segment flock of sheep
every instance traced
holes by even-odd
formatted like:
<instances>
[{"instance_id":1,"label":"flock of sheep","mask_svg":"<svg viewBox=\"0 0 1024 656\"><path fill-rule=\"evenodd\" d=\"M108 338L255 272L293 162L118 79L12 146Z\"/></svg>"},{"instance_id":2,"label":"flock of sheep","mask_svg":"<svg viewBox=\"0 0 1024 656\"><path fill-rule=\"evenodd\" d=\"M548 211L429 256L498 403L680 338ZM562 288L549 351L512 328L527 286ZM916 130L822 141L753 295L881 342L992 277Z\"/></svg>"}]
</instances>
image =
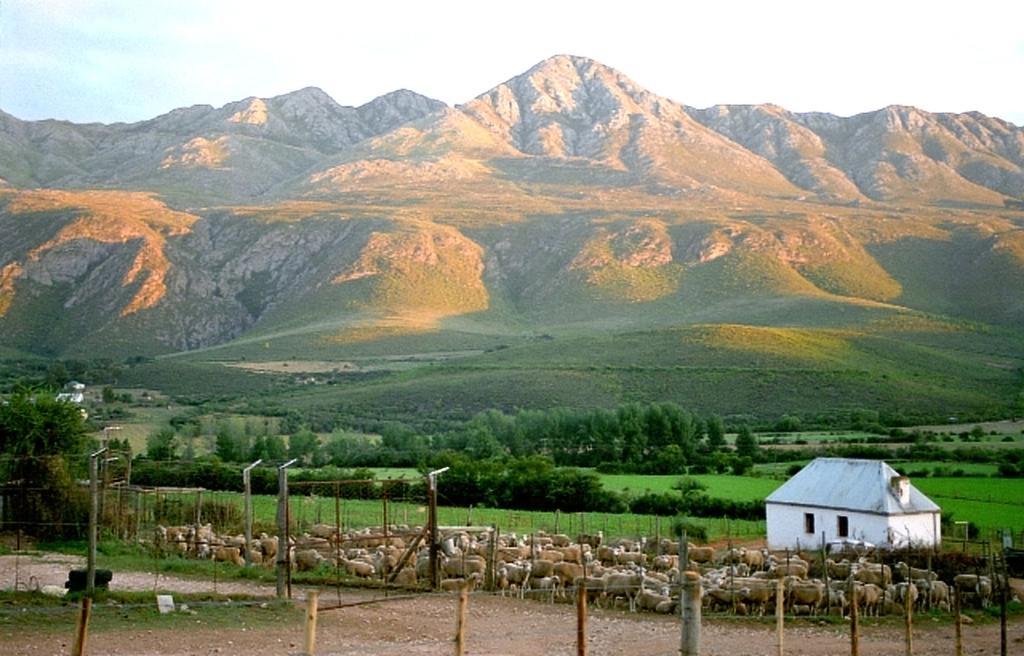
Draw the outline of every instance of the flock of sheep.
<instances>
[{"instance_id":1,"label":"flock of sheep","mask_svg":"<svg viewBox=\"0 0 1024 656\"><path fill-rule=\"evenodd\" d=\"M565 600L582 589L597 604L666 613L678 613L681 574L679 542L663 539L655 541L619 539L606 543L600 534L571 540L566 534L496 535L490 530L442 530L438 563L441 590L481 585L505 595ZM988 575L959 574L949 581L940 580L935 572L898 563L893 568L858 558L837 561L744 548L719 550L689 544L684 552L688 558L686 569L701 574L702 603L706 610L762 615L775 608L779 578L783 584L785 611L791 614L819 615L829 612L847 614L852 594L864 615L903 614L908 603L919 611L935 608L949 612L954 590L960 591L962 603L983 606L991 602L994 583ZM386 535L381 530L341 531L330 525L316 524L307 532L289 539L289 562L298 572L328 567L362 579L385 579L399 586L413 586L430 580L429 548L419 539L423 531L402 526L390 527ZM262 534L247 545L244 536L218 535L209 524L198 526L156 527L155 545L163 551L243 565L247 549L251 563L272 566L278 561L278 538ZM408 549L416 541L419 549Z\"/></svg>"}]
</instances>

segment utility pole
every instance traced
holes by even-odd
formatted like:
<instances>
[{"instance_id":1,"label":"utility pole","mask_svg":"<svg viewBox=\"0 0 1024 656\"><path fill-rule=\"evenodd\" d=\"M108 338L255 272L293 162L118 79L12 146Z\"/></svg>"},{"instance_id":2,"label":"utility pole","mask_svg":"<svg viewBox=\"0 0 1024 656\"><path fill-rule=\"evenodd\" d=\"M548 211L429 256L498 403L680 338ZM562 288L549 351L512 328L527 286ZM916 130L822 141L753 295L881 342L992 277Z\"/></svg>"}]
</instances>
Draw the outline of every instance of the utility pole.
<instances>
[{"instance_id":1,"label":"utility pole","mask_svg":"<svg viewBox=\"0 0 1024 656\"><path fill-rule=\"evenodd\" d=\"M245 542L244 555L246 568L251 565L252 519L251 478L251 470L263 462L259 459L243 469L244 497L244 530Z\"/></svg>"}]
</instances>

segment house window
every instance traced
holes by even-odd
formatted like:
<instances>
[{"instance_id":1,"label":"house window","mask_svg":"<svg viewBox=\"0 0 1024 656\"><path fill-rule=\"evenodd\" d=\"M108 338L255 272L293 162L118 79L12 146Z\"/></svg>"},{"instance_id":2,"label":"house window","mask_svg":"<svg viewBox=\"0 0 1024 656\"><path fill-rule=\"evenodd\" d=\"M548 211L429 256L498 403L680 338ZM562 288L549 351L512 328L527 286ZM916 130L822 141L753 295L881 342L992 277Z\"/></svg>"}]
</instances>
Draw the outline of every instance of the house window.
<instances>
[{"instance_id":1,"label":"house window","mask_svg":"<svg viewBox=\"0 0 1024 656\"><path fill-rule=\"evenodd\" d=\"M804 513L804 519L805 533L811 534L815 534L815 526L814 517L813 513Z\"/></svg>"},{"instance_id":2,"label":"house window","mask_svg":"<svg viewBox=\"0 0 1024 656\"><path fill-rule=\"evenodd\" d=\"M849 537L849 524L848 517L839 515L837 522L837 533L838 537L843 538Z\"/></svg>"}]
</instances>

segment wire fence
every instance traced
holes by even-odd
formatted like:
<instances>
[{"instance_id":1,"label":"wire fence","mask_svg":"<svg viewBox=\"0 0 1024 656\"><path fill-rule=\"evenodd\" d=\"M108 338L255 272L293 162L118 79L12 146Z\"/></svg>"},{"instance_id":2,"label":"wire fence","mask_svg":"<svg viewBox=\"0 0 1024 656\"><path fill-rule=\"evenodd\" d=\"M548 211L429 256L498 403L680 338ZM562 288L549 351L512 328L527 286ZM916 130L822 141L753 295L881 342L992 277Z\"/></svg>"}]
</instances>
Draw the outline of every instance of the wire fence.
<instances>
[{"instance_id":1,"label":"wire fence","mask_svg":"<svg viewBox=\"0 0 1024 656\"><path fill-rule=\"evenodd\" d=\"M284 563L289 590L293 575L298 583L334 586L339 592L343 586L379 587L388 595L392 587L410 584L391 576L401 565L414 565L428 541L429 503L426 486L414 479L311 481L291 481L285 502L267 494L251 496L251 539L246 540L245 494L186 487L145 487L131 483L131 460L124 454L106 453L97 471L98 533L102 544L96 561L99 568L114 570L115 589L130 571L134 589L169 590L169 579L180 575L195 576L188 589L195 592L247 591L252 594L269 594L279 564ZM34 537L83 537L88 523L90 480L80 477L83 461L58 462L48 457L4 460L5 479L0 487L0 531L15 554L32 547ZM625 540L636 544L659 545L676 536L669 517L596 513L531 512L485 508L444 506L443 490L438 496L437 525L496 540L500 535L513 544L535 543L538 535L602 535L606 541ZM954 563L958 571L991 576L1001 547L1024 546L1024 531L1008 531L982 540L951 536L944 541L943 552L962 554ZM723 519L718 521L717 533L727 536L718 546L731 548L734 534L738 543L763 533L763 523ZM13 589L44 580L27 568L24 576L15 569ZM926 554L900 554L914 567L932 567ZM48 568L44 584L62 584L53 568ZM880 553L873 562L894 565L893 554ZM61 564L64 573L83 564L71 557ZM280 551L282 533L288 553ZM656 547L649 556L662 556Z\"/></svg>"}]
</instances>

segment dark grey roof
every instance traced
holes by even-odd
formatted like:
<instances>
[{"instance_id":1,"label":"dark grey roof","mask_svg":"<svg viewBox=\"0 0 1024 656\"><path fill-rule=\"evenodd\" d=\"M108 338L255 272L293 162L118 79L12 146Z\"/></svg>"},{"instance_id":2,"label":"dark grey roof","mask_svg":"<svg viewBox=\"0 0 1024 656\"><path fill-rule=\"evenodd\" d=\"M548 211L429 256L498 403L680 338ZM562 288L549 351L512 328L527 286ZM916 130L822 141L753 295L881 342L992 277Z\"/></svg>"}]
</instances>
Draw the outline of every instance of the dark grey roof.
<instances>
[{"instance_id":1,"label":"dark grey roof","mask_svg":"<svg viewBox=\"0 0 1024 656\"><path fill-rule=\"evenodd\" d=\"M766 498L766 503L774 503L837 508L881 514L906 514L941 511L939 507L910 483L908 503L901 503L890 484L892 477L900 475L884 461L837 458L817 458L802 469L788 481Z\"/></svg>"}]
</instances>

